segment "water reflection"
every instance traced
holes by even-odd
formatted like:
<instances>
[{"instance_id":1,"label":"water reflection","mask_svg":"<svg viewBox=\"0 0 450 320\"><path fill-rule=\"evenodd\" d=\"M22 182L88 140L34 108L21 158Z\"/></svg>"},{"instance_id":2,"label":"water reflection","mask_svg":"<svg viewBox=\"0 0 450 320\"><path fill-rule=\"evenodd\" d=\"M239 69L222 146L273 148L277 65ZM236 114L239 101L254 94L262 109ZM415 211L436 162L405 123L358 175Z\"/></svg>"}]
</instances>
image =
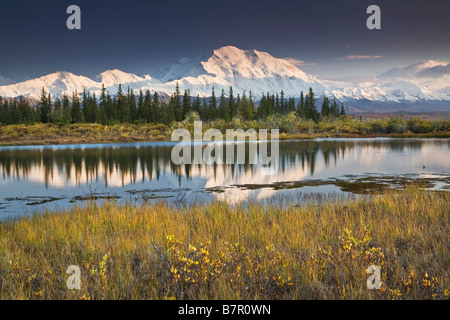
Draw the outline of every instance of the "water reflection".
<instances>
[{"instance_id":1,"label":"water reflection","mask_svg":"<svg viewBox=\"0 0 450 320\"><path fill-rule=\"evenodd\" d=\"M3 198L36 195L68 197L99 188L103 191L121 192L131 188L142 189L174 189L182 188L200 191L216 188L223 188L213 197L227 200L255 196L262 198L275 194L275 190L243 190L236 186L247 184L264 186L275 182L298 181L309 179L328 179L346 175L389 174L397 175L406 174L448 174L450 170L448 161L450 145L449 139L318 139L320 140L280 141L279 169L277 174L269 176L261 174L259 165L244 164L198 165L174 165L171 160L171 152L174 144L160 143L109 145L0 148L0 191ZM224 160L227 154L224 147Z\"/></svg>"}]
</instances>

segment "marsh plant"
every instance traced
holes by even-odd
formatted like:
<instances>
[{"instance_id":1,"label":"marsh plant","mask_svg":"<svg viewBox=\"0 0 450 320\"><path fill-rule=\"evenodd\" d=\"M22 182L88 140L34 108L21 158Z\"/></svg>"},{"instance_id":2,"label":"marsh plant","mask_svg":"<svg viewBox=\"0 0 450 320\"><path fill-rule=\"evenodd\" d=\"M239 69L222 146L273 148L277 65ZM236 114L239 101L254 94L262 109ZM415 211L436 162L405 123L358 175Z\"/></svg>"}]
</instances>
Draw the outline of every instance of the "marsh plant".
<instances>
[{"instance_id":1,"label":"marsh plant","mask_svg":"<svg viewBox=\"0 0 450 320\"><path fill-rule=\"evenodd\" d=\"M0 299L449 299L448 241L449 227L448 221L449 193L409 188L403 191L387 190L386 192L350 198L305 197L301 206L276 202L264 204L252 202L236 205L218 202L185 206L171 206L165 202L119 205L111 201L98 206L94 200L85 206L59 212L46 212L18 220L5 221L0 224ZM371 265L380 267L381 289L368 290L366 269ZM80 267L80 289L67 289L67 268L73 265Z\"/></svg>"}]
</instances>

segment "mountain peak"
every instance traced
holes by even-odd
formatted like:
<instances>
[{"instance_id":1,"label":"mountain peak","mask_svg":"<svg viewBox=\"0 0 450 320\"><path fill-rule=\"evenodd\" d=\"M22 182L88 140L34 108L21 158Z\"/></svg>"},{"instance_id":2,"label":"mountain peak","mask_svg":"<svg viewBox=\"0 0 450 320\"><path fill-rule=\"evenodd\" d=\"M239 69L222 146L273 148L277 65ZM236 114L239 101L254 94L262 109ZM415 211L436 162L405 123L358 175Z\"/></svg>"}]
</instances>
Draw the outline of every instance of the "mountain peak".
<instances>
[{"instance_id":1,"label":"mountain peak","mask_svg":"<svg viewBox=\"0 0 450 320\"><path fill-rule=\"evenodd\" d=\"M114 70L107 70L103 72L99 75L96 77L101 78L101 82L107 87L119 86L117 85L122 84L123 84L139 82L144 81L149 78L142 78L136 75L131 73L127 73L117 69L112 69Z\"/></svg>"},{"instance_id":2,"label":"mountain peak","mask_svg":"<svg viewBox=\"0 0 450 320\"><path fill-rule=\"evenodd\" d=\"M225 46L214 50L213 49L213 54L224 59L228 59L241 56L248 50L243 50L238 48L234 46Z\"/></svg>"},{"instance_id":3,"label":"mountain peak","mask_svg":"<svg viewBox=\"0 0 450 320\"><path fill-rule=\"evenodd\" d=\"M293 64L283 59L276 58L265 52L256 50L243 50L233 46L226 46L213 51L213 55L206 61L202 62L203 67L208 73L213 74L219 77L233 78L239 76L252 79L265 78L298 78L308 82L314 82L317 80L312 76L308 75L299 69Z\"/></svg>"}]
</instances>

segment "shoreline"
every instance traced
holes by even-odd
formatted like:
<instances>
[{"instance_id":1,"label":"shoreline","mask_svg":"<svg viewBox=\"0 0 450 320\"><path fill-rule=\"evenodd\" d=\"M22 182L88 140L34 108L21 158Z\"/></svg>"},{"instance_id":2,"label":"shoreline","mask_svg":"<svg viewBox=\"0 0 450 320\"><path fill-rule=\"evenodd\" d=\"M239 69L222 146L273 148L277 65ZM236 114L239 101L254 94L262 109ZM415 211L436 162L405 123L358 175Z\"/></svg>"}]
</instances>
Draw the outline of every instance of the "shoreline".
<instances>
[{"instance_id":1,"label":"shoreline","mask_svg":"<svg viewBox=\"0 0 450 320\"><path fill-rule=\"evenodd\" d=\"M178 127L163 125L118 124L114 125L88 124L77 124L64 126L60 126L52 124L36 124L34 125L12 125L0 127L0 147L13 146L23 146L91 144L127 143L150 142L171 142L170 136L172 131ZM434 131L426 133L414 133L410 132L398 133L345 133L325 132L303 133L299 132L293 133L280 132L279 137L279 141L289 140L327 138L427 138L450 138L450 131ZM267 138L270 139L270 133Z\"/></svg>"}]
</instances>

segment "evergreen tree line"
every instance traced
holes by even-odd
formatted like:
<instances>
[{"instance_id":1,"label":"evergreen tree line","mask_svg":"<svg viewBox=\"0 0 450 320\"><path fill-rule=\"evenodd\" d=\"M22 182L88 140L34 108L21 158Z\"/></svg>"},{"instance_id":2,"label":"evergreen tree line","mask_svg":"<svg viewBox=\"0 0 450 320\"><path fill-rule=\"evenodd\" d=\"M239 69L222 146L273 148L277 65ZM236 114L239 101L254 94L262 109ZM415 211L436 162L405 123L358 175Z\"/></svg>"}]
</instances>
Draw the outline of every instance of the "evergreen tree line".
<instances>
[{"instance_id":1,"label":"evergreen tree line","mask_svg":"<svg viewBox=\"0 0 450 320\"><path fill-rule=\"evenodd\" d=\"M274 95L266 94L262 96L258 106L255 104L252 92L234 95L232 86L227 93L223 89L218 99L213 86L210 98L197 96L192 98L188 89L182 94L177 83L175 90L167 103L155 91L152 95L149 89L145 91L140 90L137 96L133 90L129 88L124 92L121 84L115 97L110 95L103 86L99 97L84 90L80 95L75 91L70 98L65 92L62 97L52 101L51 95L43 87L38 106L32 106L28 100L22 97L14 99L4 99L0 96L0 124L11 124L34 123L38 122L63 124L74 123L100 123L104 124L125 123L158 123L169 124L174 121L183 121L192 112L196 112L203 121L222 119L228 122L237 117L247 120L264 119L272 115L285 115L294 111L301 119L311 119L316 122L324 118L335 118L346 115L343 104L339 106L334 98L332 104L328 97L324 96L321 111L317 109L315 95L311 87L305 95L302 91L297 103L293 97L286 98L283 91Z\"/></svg>"}]
</instances>

